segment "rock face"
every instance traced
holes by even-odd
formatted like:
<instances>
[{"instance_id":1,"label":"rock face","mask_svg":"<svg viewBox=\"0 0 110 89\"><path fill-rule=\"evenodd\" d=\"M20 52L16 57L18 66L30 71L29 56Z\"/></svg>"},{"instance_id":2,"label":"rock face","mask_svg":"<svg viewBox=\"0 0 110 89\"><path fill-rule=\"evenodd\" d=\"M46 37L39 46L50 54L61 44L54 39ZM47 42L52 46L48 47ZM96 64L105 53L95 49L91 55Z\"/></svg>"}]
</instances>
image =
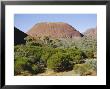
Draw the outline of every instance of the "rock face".
<instances>
[{"instance_id":1,"label":"rock face","mask_svg":"<svg viewBox=\"0 0 110 89\"><path fill-rule=\"evenodd\" d=\"M84 33L85 36L97 37L97 28L91 28L89 29L85 32Z\"/></svg>"},{"instance_id":2,"label":"rock face","mask_svg":"<svg viewBox=\"0 0 110 89\"><path fill-rule=\"evenodd\" d=\"M36 36L40 37L47 36L55 38L70 38L77 37L81 37L84 35L82 34L73 27L70 25L66 23L60 22L42 22L44 23L39 23L33 26L27 33L29 35L35 37Z\"/></svg>"},{"instance_id":3,"label":"rock face","mask_svg":"<svg viewBox=\"0 0 110 89\"><path fill-rule=\"evenodd\" d=\"M26 34L15 27L14 28L14 45L23 44L25 44L26 41L23 39L28 35Z\"/></svg>"}]
</instances>

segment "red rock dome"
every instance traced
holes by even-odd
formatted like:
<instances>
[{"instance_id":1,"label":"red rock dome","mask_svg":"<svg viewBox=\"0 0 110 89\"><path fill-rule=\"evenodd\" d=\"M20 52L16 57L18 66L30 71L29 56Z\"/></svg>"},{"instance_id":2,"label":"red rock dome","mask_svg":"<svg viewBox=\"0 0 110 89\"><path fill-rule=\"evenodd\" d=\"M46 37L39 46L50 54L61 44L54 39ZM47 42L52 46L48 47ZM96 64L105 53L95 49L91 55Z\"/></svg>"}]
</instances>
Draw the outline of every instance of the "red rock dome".
<instances>
[{"instance_id":1,"label":"red rock dome","mask_svg":"<svg viewBox=\"0 0 110 89\"><path fill-rule=\"evenodd\" d=\"M44 23L39 23L33 26L27 33L29 35L34 37L37 36L41 37L46 36L57 38L69 38L78 37L82 37L83 35L73 27L70 25L66 23L60 22L42 22Z\"/></svg>"}]
</instances>

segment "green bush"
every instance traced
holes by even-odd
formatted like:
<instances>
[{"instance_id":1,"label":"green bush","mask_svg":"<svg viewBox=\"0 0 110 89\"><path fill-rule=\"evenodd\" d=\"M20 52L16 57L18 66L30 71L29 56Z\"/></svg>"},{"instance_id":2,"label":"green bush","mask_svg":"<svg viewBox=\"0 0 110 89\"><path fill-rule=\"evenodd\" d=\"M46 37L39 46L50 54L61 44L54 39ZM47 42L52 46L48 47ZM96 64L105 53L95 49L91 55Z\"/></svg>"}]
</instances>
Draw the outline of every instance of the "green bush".
<instances>
[{"instance_id":1,"label":"green bush","mask_svg":"<svg viewBox=\"0 0 110 89\"><path fill-rule=\"evenodd\" d=\"M44 72L45 68L45 65L43 61L39 59L39 60L34 58L34 57L27 58L25 57L20 57L16 58L14 70L15 70L15 75L20 74L21 74L25 71L29 71L30 73L35 74L39 73Z\"/></svg>"},{"instance_id":2,"label":"green bush","mask_svg":"<svg viewBox=\"0 0 110 89\"><path fill-rule=\"evenodd\" d=\"M33 74L35 74L41 72L45 70L45 65L46 65L44 61L41 59L42 53L42 47L34 46L24 46L18 45L20 46L15 46L15 74L19 74L24 71L28 71Z\"/></svg>"},{"instance_id":3,"label":"green bush","mask_svg":"<svg viewBox=\"0 0 110 89\"><path fill-rule=\"evenodd\" d=\"M74 67L74 69L75 73L80 74L78 75L85 76L88 72L89 74L90 69L88 65L86 64L76 64Z\"/></svg>"},{"instance_id":4,"label":"green bush","mask_svg":"<svg viewBox=\"0 0 110 89\"><path fill-rule=\"evenodd\" d=\"M19 57L15 58L15 60L14 65L15 63L14 67L14 71L15 75L17 74L21 74L21 72L25 71L25 69L27 62L27 58L25 57Z\"/></svg>"},{"instance_id":5,"label":"green bush","mask_svg":"<svg viewBox=\"0 0 110 89\"><path fill-rule=\"evenodd\" d=\"M42 47L44 44L42 40L38 37L34 37L28 36L23 39L26 40L26 45L29 46L37 46Z\"/></svg>"},{"instance_id":6,"label":"green bush","mask_svg":"<svg viewBox=\"0 0 110 89\"><path fill-rule=\"evenodd\" d=\"M48 68L53 69L53 70L58 72L59 71L63 71L67 70L72 69L73 65L71 61L68 59L68 55L67 55L63 53L59 52L55 54L54 54L49 58L47 62Z\"/></svg>"},{"instance_id":7,"label":"green bush","mask_svg":"<svg viewBox=\"0 0 110 89\"><path fill-rule=\"evenodd\" d=\"M94 58L94 51L91 49L89 49L85 51L86 57L89 58Z\"/></svg>"},{"instance_id":8,"label":"green bush","mask_svg":"<svg viewBox=\"0 0 110 89\"><path fill-rule=\"evenodd\" d=\"M34 46L30 46L22 45L19 45L15 46L15 51L14 49L15 53L15 55L14 53L15 57L27 57L34 56L38 57L39 60L39 58L42 54L42 47Z\"/></svg>"},{"instance_id":9,"label":"green bush","mask_svg":"<svg viewBox=\"0 0 110 89\"><path fill-rule=\"evenodd\" d=\"M85 54L79 49L69 48L70 49L66 49L66 52L69 57L70 60L74 62L72 63L76 63L74 64L79 63L81 62L79 61L81 61L85 58Z\"/></svg>"},{"instance_id":10,"label":"green bush","mask_svg":"<svg viewBox=\"0 0 110 89\"><path fill-rule=\"evenodd\" d=\"M21 56L22 57L27 57L28 63L27 61L27 66L31 69L33 69L28 71L35 73L37 73L38 71L40 72L38 68L42 69L40 70L43 71L41 70L46 68L44 67L48 67L54 70L55 71L63 71L67 70L72 69L72 68L75 63L79 63L82 59L83 55L81 50L74 48L58 48L46 47L30 46L17 46L19 47L14 47L16 48L15 57ZM40 63L44 66L40 66L39 64ZM36 68L36 72L32 72L35 71ZM41 67L43 68L40 68Z\"/></svg>"},{"instance_id":11,"label":"green bush","mask_svg":"<svg viewBox=\"0 0 110 89\"><path fill-rule=\"evenodd\" d=\"M95 59L86 59L85 65L86 64L88 64L91 68L92 70L97 71L97 60Z\"/></svg>"},{"instance_id":12,"label":"green bush","mask_svg":"<svg viewBox=\"0 0 110 89\"><path fill-rule=\"evenodd\" d=\"M77 64L74 66L74 70L76 73L82 75L80 76L91 75L94 73L96 73L97 69L96 71L97 68L96 67L97 63L96 65L96 60L92 59L87 61L83 64Z\"/></svg>"},{"instance_id":13,"label":"green bush","mask_svg":"<svg viewBox=\"0 0 110 89\"><path fill-rule=\"evenodd\" d=\"M28 67L29 65L32 69L30 72L34 74L40 73L44 71L45 69L45 64L43 60L40 60L42 59L38 56L40 55L36 56L30 56L28 59Z\"/></svg>"},{"instance_id":14,"label":"green bush","mask_svg":"<svg viewBox=\"0 0 110 89\"><path fill-rule=\"evenodd\" d=\"M89 37L85 36L80 39L73 41L75 40L71 41L71 45L70 48L75 46L76 47L80 49L84 52L86 58L96 58L97 56L93 54L97 53L97 39L94 37Z\"/></svg>"},{"instance_id":15,"label":"green bush","mask_svg":"<svg viewBox=\"0 0 110 89\"><path fill-rule=\"evenodd\" d=\"M32 67L32 73L35 74L41 73L45 71L45 69L44 64L40 64L42 63L38 64L34 64L30 67Z\"/></svg>"}]
</instances>

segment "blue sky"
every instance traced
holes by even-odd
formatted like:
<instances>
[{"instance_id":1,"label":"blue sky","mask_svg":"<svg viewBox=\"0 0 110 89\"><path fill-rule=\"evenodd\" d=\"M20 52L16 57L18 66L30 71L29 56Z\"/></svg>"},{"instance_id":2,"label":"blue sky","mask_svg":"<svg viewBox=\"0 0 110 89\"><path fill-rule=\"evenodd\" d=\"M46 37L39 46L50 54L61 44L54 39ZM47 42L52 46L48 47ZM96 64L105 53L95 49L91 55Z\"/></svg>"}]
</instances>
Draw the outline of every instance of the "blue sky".
<instances>
[{"instance_id":1,"label":"blue sky","mask_svg":"<svg viewBox=\"0 0 110 89\"><path fill-rule=\"evenodd\" d=\"M31 29L34 25L40 22L63 22L67 23L71 25L78 30L78 31L83 32L90 28L93 28L97 26L97 15L95 14L15 14L14 17L14 26L21 30L21 31L26 32Z\"/></svg>"}]
</instances>

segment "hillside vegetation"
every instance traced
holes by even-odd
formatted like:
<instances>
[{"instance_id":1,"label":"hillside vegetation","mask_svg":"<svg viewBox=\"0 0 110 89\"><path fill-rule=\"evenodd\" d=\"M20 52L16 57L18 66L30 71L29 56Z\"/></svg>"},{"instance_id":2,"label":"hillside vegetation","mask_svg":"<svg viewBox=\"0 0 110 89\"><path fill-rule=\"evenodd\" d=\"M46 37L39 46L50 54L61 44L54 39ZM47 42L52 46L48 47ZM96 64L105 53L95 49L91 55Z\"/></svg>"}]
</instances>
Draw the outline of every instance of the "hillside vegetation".
<instances>
[{"instance_id":1,"label":"hillside vegetation","mask_svg":"<svg viewBox=\"0 0 110 89\"><path fill-rule=\"evenodd\" d=\"M74 70L75 73L80 75L83 76L88 75L92 75L95 71L95 75L97 70L96 64L97 66L96 60L97 56L97 42L96 38L92 37L85 36L80 38L64 38L57 39L46 36L42 37L42 38L37 36L35 37L27 36L25 39L26 43L25 44L17 45L14 48L14 53L15 51L14 58L14 71L15 75L36 75L40 73L43 73L48 70L51 70L55 72L62 72Z\"/></svg>"}]
</instances>

